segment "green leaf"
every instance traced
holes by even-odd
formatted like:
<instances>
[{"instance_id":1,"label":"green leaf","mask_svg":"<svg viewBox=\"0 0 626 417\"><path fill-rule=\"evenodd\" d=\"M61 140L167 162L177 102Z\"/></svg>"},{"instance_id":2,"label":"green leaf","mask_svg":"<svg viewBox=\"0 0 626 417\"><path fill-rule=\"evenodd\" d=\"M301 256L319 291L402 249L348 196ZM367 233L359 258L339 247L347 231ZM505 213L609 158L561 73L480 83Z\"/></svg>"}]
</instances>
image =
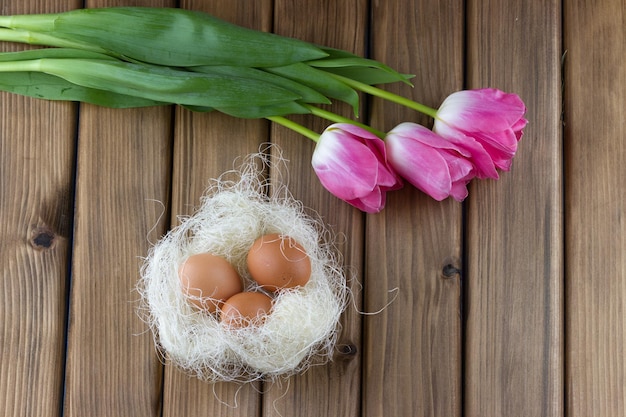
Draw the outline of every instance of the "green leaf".
<instances>
[{"instance_id":1,"label":"green leaf","mask_svg":"<svg viewBox=\"0 0 626 417\"><path fill-rule=\"evenodd\" d=\"M259 69L245 67L225 66L200 66L188 68L193 71L209 74L230 75L251 80L255 80L275 85L299 95L301 102L319 104L330 104L331 102L327 97L313 89L303 84L281 76L269 73Z\"/></svg>"},{"instance_id":2,"label":"green leaf","mask_svg":"<svg viewBox=\"0 0 626 417\"><path fill-rule=\"evenodd\" d=\"M290 102L269 106L222 107L216 109L211 107L193 106L185 105L181 106L195 112L205 112L218 111L234 117L251 119L264 118L275 116L280 116L292 114L309 114L310 110L307 108L296 102Z\"/></svg>"},{"instance_id":3,"label":"green leaf","mask_svg":"<svg viewBox=\"0 0 626 417\"><path fill-rule=\"evenodd\" d=\"M100 53L70 48L45 48L41 49L37 49L14 52L8 52L0 53L0 62L20 61L47 58L70 59L92 59L115 60L115 58Z\"/></svg>"},{"instance_id":4,"label":"green leaf","mask_svg":"<svg viewBox=\"0 0 626 417\"><path fill-rule=\"evenodd\" d=\"M365 84L372 85L391 83L399 81L397 75L384 72L374 68L352 67L339 67L335 68L320 68L321 70L355 80ZM402 74L403 79L402 81L411 85L412 85L408 80L414 76L412 75Z\"/></svg>"},{"instance_id":5,"label":"green leaf","mask_svg":"<svg viewBox=\"0 0 626 417\"><path fill-rule=\"evenodd\" d=\"M0 72L34 71L41 72L60 77L72 83L85 87L110 91L114 93L134 96L156 101L210 107L266 106L298 100L300 97L292 92L278 87L274 85L232 76L196 73L152 65L127 63L119 61L80 59L45 59L9 62L0 62Z\"/></svg>"},{"instance_id":6,"label":"green leaf","mask_svg":"<svg viewBox=\"0 0 626 417\"><path fill-rule=\"evenodd\" d=\"M247 118L251 119L272 117L273 116L281 116L293 114L309 114L311 110L296 102L289 102L266 106L253 106L231 107L220 107L216 109L221 112L239 118Z\"/></svg>"},{"instance_id":7,"label":"green leaf","mask_svg":"<svg viewBox=\"0 0 626 417\"><path fill-rule=\"evenodd\" d=\"M62 43L67 42L102 48L117 57L127 57L134 60L163 65L184 67L202 65L228 65L258 67L279 66L302 61L322 58L327 54L311 44L302 41L273 34L249 29L234 25L204 13L180 9L141 7L115 7L109 8L80 9L58 14L0 16L0 26L33 32L33 42L37 43L36 34L42 34L50 46L66 46L53 43L55 39Z\"/></svg>"},{"instance_id":8,"label":"green leaf","mask_svg":"<svg viewBox=\"0 0 626 417\"><path fill-rule=\"evenodd\" d=\"M71 48L79 50L89 51L101 53L106 53L105 50L96 46L85 43L61 39L49 34L33 32L28 30L14 29L0 28L0 41L16 42L37 45L42 45L52 47L67 48ZM9 16L0 16L1 21L12 18Z\"/></svg>"},{"instance_id":9,"label":"green leaf","mask_svg":"<svg viewBox=\"0 0 626 417\"><path fill-rule=\"evenodd\" d=\"M335 59L348 58L357 57L359 56L345 50L323 46L320 45L319 48L324 51L327 55L328 59Z\"/></svg>"},{"instance_id":10,"label":"green leaf","mask_svg":"<svg viewBox=\"0 0 626 417\"><path fill-rule=\"evenodd\" d=\"M311 66L324 69L330 72L335 72L334 69L349 67L352 69L348 72L353 75L355 80L362 82L367 79L382 80L387 80L389 81L375 82L371 84L376 84L392 82L403 82L412 86L408 79L413 77L398 72L392 68L378 61L371 59L363 58L345 51L336 49L323 47L321 49L328 53L329 57L307 62ZM362 67L362 71L357 70ZM343 75L339 72L336 73ZM375 74L380 73L380 75Z\"/></svg>"},{"instance_id":11,"label":"green leaf","mask_svg":"<svg viewBox=\"0 0 626 417\"><path fill-rule=\"evenodd\" d=\"M202 106L186 105L183 104L180 106L191 111L196 112L208 113L209 112L215 111L215 109L211 107Z\"/></svg>"},{"instance_id":12,"label":"green leaf","mask_svg":"<svg viewBox=\"0 0 626 417\"><path fill-rule=\"evenodd\" d=\"M324 95L347 103L353 107L354 114L358 116L359 102L359 95L354 89L339 81L323 71L312 67L304 63L298 63L285 66L269 68L264 70L288 78L312 88Z\"/></svg>"},{"instance_id":13,"label":"green leaf","mask_svg":"<svg viewBox=\"0 0 626 417\"><path fill-rule=\"evenodd\" d=\"M113 93L106 91L88 88L73 84L61 78L47 74L35 72L12 72L0 74L0 90L40 99L70 101L79 101L112 108L129 108L155 106L169 104L136 97Z\"/></svg>"}]
</instances>

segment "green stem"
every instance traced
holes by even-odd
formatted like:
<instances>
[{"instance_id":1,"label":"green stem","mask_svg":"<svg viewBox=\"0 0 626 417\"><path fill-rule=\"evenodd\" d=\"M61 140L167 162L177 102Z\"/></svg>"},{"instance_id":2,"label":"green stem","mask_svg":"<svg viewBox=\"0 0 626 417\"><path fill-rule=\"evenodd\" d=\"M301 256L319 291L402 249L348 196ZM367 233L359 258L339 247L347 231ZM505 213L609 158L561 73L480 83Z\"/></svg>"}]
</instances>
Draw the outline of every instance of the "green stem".
<instances>
[{"instance_id":1,"label":"green stem","mask_svg":"<svg viewBox=\"0 0 626 417\"><path fill-rule=\"evenodd\" d=\"M39 65L41 60L33 59L34 60L14 61L0 61L0 72L27 72L32 71L37 72L41 72L40 65Z\"/></svg>"},{"instance_id":2,"label":"green stem","mask_svg":"<svg viewBox=\"0 0 626 417\"><path fill-rule=\"evenodd\" d=\"M72 48L102 53L106 53L105 50L96 46L74 41L61 39L49 34L41 33L18 29L14 29L0 28L0 40L2 41L15 42L36 45L40 45L54 47Z\"/></svg>"},{"instance_id":3,"label":"green stem","mask_svg":"<svg viewBox=\"0 0 626 417\"><path fill-rule=\"evenodd\" d=\"M272 117L267 117L267 119L290 129L312 140L317 143L319 140L320 135L317 133L303 126L284 117L280 116L270 116Z\"/></svg>"},{"instance_id":4,"label":"green stem","mask_svg":"<svg viewBox=\"0 0 626 417\"><path fill-rule=\"evenodd\" d=\"M372 133L381 138L386 137L385 133L375 129L369 126L353 120L311 105L305 104L304 106L310 110L313 115L332 121L338 123L347 123L355 125L360 127Z\"/></svg>"},{"instance_id":5,"label":"green stem","mask_svg":"<svg viewBox=\"0 0 626 417\"><path fill-rule=\"evenodd\" d=\"M427 115L435 119L437 112L437 110L417 102L410 100L406 98L370 85L335 74L330 74L331 76L353 88L368 94L385 99L412 109Z\"/></svg>"}]
</instances>

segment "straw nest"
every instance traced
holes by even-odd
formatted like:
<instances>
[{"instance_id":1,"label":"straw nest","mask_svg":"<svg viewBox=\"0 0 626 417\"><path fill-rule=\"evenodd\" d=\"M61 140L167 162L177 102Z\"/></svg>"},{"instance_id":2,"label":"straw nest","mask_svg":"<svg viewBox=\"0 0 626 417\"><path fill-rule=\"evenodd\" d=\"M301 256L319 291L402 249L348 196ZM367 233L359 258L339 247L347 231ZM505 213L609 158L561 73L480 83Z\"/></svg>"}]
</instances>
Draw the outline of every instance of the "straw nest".
<instances>
[{"instance_id":1,"label":"straw nest","mask_svg":"<svg viewBox=\"0 0 626 417\"><path fill-rule=\"evenodd\" d=\"M290 195L285 185L276 180L265 180L263 173L270 169L273 177L279 178L285 162L280 156L270 158L267 149L262 149L260 153L248 156L239 168L212 180L195 214L181 219L180 223L151 248L143 266L138 287L142 303L142 316L153 332L158 350L164 359L174 364L187 373L209 382L224 381L248 382L259 378L272 379L302 372L312 365L327 363L331 358L337 338L340 316L346 306L348 295L345 276L332 234L321 221L306 213L301 203ZM183 292L178 276L179 265L190 255L207 252L223 257L231 263L239 273L246 291L259 290L246 268L246 254L257 237L270 233L278 233L290 236L301 244L311 260L311 277L306 285L278 292L274 298L272 310L262 324L235 329L221 323L216 316L193 307Z\"/></svg>"}]
</instances>

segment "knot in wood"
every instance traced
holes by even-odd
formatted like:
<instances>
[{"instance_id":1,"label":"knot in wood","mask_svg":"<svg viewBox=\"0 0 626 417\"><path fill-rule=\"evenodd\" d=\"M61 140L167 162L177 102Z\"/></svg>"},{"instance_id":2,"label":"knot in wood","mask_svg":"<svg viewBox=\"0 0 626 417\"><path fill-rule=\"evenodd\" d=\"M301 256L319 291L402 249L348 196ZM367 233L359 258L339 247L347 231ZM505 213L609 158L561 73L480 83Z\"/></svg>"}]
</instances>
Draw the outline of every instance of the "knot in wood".
<instances>
[{"instance_id":1,"label":"knot in wood","mask_svg":"<svg viewBox=\"0 0 626 417\"><path fill-rule=\"evenodd\" d=\"M356 346L357 345L355 345L351 343L345 343L341 344L337 344L337 351L340 359L350 359L356 356L358 350Z\"/></svg>"},{"instance_id":2,"label":"knot in wood","mask_svg":"<svg viewBox=\"0 0 626 417\"><path fill-rule=\"evenodd\" d=\"M445 279L450 279L460 275L461 271L461 270L451 263L447 263L449 264L444 265L442 269L442 277Z\"/></svg>"},{"instance_id":3,"label":"knot in wood","mask_svg":"<svg viewBox=\"0 0 626 417\"><path fill-rule=\"evenodd\" d=\"M56 241L56 235L53 231L48 228L44 227L39 227L35 229L34 228L30 241L32 247L38 250L46 250L51 249L54 245Z\"/></svg>"}]
</instances>

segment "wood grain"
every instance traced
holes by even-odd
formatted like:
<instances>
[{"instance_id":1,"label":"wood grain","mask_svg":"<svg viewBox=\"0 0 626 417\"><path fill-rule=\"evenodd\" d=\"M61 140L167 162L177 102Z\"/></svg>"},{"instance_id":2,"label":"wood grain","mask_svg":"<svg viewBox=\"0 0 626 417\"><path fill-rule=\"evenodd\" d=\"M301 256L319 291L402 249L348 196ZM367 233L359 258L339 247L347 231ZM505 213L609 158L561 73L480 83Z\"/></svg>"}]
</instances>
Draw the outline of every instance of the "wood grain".
<instances>
[{"instance_id":1,"label":"wood grain","mask_svg":"<svg viewBox=\"0 0 626 417\"><path fill-rule=\"evenodd\" d=\"M560 416L564 414L563 399L563 228L562 153L560 115L561 108L560 51L560 2L513 2L494 0L468 2L467 31L467 88L493 87L519 94L527 106L529 123L510 172L502 173L499 181L473 182L467 209L467 263L468 299L465 405L465 416Z\"/></svg>"},{"instance_id":2,"label":"wood grain","mask_svg":"<svg viewBox=\"0 0 626 417\"><path fill-rule=\"evenodd\" d=\"M170 134L170 111L168 107L131 110L114 110L82 105L80 116L77 190L69 332L68 336L65 416L96 415L133 415L158 416L160 407L161 366L156 356L151 335L138 315L138 295L134 290L138 280L142 257L146 255L150 242L154 242L164 230L164 215L169 190Z\"/></svg>"},{"instance_id":3,"label":"wood grain","mask_svg":"<svg viewBox=\"0 0 626 417\"><path fill-rule=\"evenodd\" d=\"M240 120L216 113L202 114L189 112L178 108L176 114L172 203L172 225L178 224L177 216L192 214L199 205L200 199L211 180L236 166L236 160L249 154L258 152L260 144L268 141L269 129L266 122L259 120ZM168 364L165 375L164 416L203 416L207 415L224 416L257 415L260 407L259 384L240 385L233 383L208 384L186 375ZM267 31L271 30L271 2L266 0L251 3L244 0L232 0L210 1L189 0L181 2L182 8L204 11L223 19L243 26Z\"/></svg>"},{"instance_id":4,"label":"wood grain","mask_svg":"<svg viewBox=\"0 0 626 417\"><path fill-rule=\"evenodd\" d=\"M366 317L365 327L364 398L364 416L461 416L461 274L453 272L461 270L462 204L449 200L439 203L406 183L404 188L389 194L386 208L380 215L368 216L367 225L365 311L378 313ZM462 88L463 72L463 7L460 1L398 1L374 2L371 33L373 58L380 60L405 73L414 74L414 89L398 83L384 88L436 108L448 94ZM410 121L432 126L432 120L395 104L374 100L372 107L372 123L381 130L388 131L400 122Z\"/></svg>"},{"instance_id":5,"label":"wood grain","mask_svg":"<svg viewBox=\"0 0 626 417\"><path fill-rule=\"evenodd\" d=\"M626 177L626 127L623 115L626 104L626 65L623 58L626 53L626 9L623 2L615 0L597 1L565 1L565 48L567 52L565 60L566 183L567 209L566 224L567 282L567 380L567 410L569 416L578 417L593 415L620 416L626 414L626 369L624 365L626 338L626 189L623 182Z\"/></svg>"},{"instance_id":6,"label":"wood grain","mask_svg":"<svg viewBox=\"0 0 626 417\"><path fill-rule=\"evenodd\" d=\"M354 302L342 317L339 344L334 360L329 365L312 368L305 373L268 389L263 398L263 416L317 416L321 414L331 416L358 416L360 412L361 317L356 313L361 307L362 268L364 239L363 232L363 214L332 195L322 187L311 166L311 158L315 143L280 126L272 125L272 141L282 149L284 158L288 161L289 189L296 199L301 200L314 216L318 214L338 239L338 250L342 256L355 296ZM282 0L276 0L274 5L275 15L274 31L279 34L350 51L361 55L364 53L367 15L367 1L355 0L340 2L328 0L302 3ZM319 133L331 123L318 118L304 116L292 118ZM346 106L339 104L332 107L332 111L349 117L352 110Z\"/></svg>"},{"instance_id":7,"label":"wood grain","mask_svg":"<svg viewBox=\"0 0 626 417\"><path fill-rule=\"evenodd\" d=\"M159 416L161 407L162 367L155 353L152 337L137 313L139 295L134 291L138 280L141 261L150 246L165 230L170 171L172 118L170 107L123 110L107 109L89 105L80 105L80 112L74 243L65 394L65 416L99 416L124 415ZM120 4L121 2L87 1L86 7L102 7ZM172 5L167 2L126 2L125 5Z\"/></svg>"},{"instance_id":8,"label":"wood grain","mask_svg":"<svg viewBox=\"0 0 626 417\"><path fill-rule=\"evenodd\" d=\"M258 152L260 143L267 140L267 128L262 121L249 121L233 124L233 118L219 114L193 114L178 108L175 141L172 211L172 225L179 223L176 216L193 214L195 208L199 207L200 199L212 178L216 178L224 172L233 169L236 159L251 153ZM241 385L233 383L221 383L209 384L188 376L172 366L168 364L165 375L164 416L199 416L208 414L223 416L256 415L259 407L258 384Z\"/></svg>"},{"instance_id":9,"label":"wood grain","mask_svg":"<svg viewBox=\"0 0 626 417\"><path fill-rule=\"evenodd\" d=\"M329 194L320 184L309 163L315 145L299 135L263 121L238 120L219 114L199 114L169 107L116 111L71 103L49 102L0 93L0 416L321 416L547 416L623 416L626 412L626 326L626 265L624 109L626 105L625 8L620 0L571 0L535 2L504 0L349 0L255 0L88 0L85 6L167 5L207 11L235 23L372 55L404 72L416 74L414 89L397 84L383 87L436 108L453 90L491 86L519 94L528 106L528 126L512 168L497 181L473 181L466 203L435 202L410 186L390 194L384 212L366 216ZM342 318L341 345L332 363L275 385L206 384L158 362L151 334L136 313L139 267L150 246L182 216L193 212L210 179L232 168L234 159L254 152L268 139L281 147L288 162L290 191L337 232L345 264L353 276L354 303ZM363 119L386 131L405 119L429 125L430 119L375 99L364 108ZM2 0L0 14L55 12L83 6L79 1ZM293 118L320 133L328 123L308 117ZM562 46L566 50L564 96L561 92ZM25 46L0 43L0 51L21 49ZM347 106L333 106L333 110L349 117ZM565 135L562 139L561 101L564 105Z\"/></svg>"},{"instance_id":10,"label":"wood grain","mask_svg":"<svg viewBox=\"0 0 626 417\"><path fill-rule=\"evenodd\" d=\"M0 415L15 416L49 415L58 416L61 412L68 278L68 263L71 251L73 185L76 106L70 103L48 102L2 93L0 99L0 269ZM77 2L50 1L44 6L22 1L3 1L2 14L14 14L40 12L56 12L77 6ZM0 44L0 50L5 51L24 49L24 45Z\"/></svg>"}]
</instances>

